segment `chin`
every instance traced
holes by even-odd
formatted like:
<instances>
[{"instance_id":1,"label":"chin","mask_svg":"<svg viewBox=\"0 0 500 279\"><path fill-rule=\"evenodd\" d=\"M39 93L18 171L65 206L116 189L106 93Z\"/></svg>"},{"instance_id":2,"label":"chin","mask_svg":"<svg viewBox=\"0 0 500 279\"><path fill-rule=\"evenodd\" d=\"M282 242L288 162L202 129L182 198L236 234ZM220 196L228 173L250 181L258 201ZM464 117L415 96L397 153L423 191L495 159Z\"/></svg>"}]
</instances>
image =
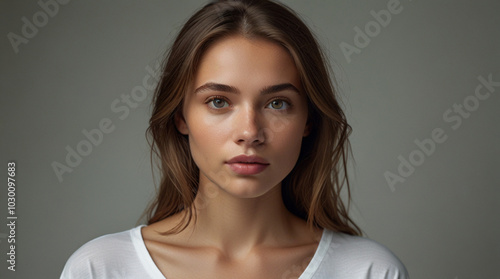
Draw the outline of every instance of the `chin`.
<instances>
[{"instance_id":1,"label":"chin","mask_svg":"<svg viewBox=\"0 0 500 279\"><path fill-rule=\"evenodd\" d=\"M248 198L246 199L262 197L271 192L278 187L280 183L274 184L263 183L260 181L252 179L254 181L232 181L229 187L225 187L221 186L221 189L228 194L236 198Z\"/></svg>"}]
</instances>

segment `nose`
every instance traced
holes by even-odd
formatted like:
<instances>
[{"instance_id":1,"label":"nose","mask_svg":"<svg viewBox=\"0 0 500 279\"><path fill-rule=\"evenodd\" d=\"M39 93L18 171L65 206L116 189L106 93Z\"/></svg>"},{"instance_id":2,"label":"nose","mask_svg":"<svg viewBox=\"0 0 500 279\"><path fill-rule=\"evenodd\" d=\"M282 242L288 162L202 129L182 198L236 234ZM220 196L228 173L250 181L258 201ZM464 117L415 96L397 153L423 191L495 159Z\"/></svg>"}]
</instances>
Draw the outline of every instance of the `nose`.
<instances>
[{"instance_id":1,"label":"nose","mask_svg":"<svg viewBox=\"0 0 500 279\"><path fill-rule=\"evenodd\" d=\"M234 141L238 144L242 144L250 146L255 146L264 143L265 137L264 130L262 126L262 118L260 114L253 108L247 107L236 113L233 125L234 129Z\"/></svg>"}]
</instances>

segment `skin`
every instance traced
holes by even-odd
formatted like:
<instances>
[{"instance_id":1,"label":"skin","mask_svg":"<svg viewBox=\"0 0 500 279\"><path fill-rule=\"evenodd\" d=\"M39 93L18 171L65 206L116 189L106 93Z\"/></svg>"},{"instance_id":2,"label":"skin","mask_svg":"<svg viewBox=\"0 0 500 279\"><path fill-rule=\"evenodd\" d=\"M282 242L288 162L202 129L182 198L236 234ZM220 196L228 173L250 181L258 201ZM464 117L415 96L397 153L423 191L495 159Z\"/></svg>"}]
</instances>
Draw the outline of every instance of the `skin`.
<instances>
[{"instance_id":1,"label":"skin","mask_svg":"<svg viewBox=\"0 0 500 279\"><path fill-rule=\"evenodd\" d=\"M186 93L182 113L176 116L176 125L179 132L188 136L193 158L200 170L199 192L195 200L198 221L190 223L187 229L178 234L165 236L158 233L174 227L182 216L182 212L141 229L149 253L166 278L283 278L298 278L316 251L322 231L318 229L311 231L306 227L306 223L289 212L284 206L281 195L281 182L297 162L303 137L309 134L307 101L302 89L298 72L290 55L284 48L272 42L261 39L249 39L238 35L215 42L203 56L190 90ZM261 156L270 164L264 171L253 175L243 175L233 172L225 162L241 154ZM263 89L280 84L290 84L285 88L266 94L262 94ZM232 91L228 92L205 85L215 83L230 86Z\"/></svg>"}]
</instances>

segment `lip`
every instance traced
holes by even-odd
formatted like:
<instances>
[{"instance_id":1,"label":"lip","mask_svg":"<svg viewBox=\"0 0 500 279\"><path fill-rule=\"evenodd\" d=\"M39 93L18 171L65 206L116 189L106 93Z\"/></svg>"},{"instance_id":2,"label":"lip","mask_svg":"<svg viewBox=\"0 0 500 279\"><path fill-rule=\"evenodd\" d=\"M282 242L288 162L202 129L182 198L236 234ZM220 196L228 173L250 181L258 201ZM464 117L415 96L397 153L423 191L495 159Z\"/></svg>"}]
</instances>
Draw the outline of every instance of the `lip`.
<instances>
[{"instance_id":1,"label":"lip","mask_svg":"<svg viewBox=\"0 0 500 279\"><path fill-rule=\"evenodd\" d=\"M249 163L260 164L269 165L269 163L264 159L258 156L254 155L249 156L245 155L241 155L234 157L225 163L228 163L226 164L241 163Z\"/></svg>"},{"instance_id":2,"label":"lip","mask_svg":"<svg viewBox=\"0 0 500 279\"><path fill-rule=\"evenodd\" d=\"M258 156L252 155L253 156L241 155L233 158L226 162L230 169L234 172L241 175L254 175L259 173L265 170L270 164L264 159Z\"/></svg>"}]
</instances>

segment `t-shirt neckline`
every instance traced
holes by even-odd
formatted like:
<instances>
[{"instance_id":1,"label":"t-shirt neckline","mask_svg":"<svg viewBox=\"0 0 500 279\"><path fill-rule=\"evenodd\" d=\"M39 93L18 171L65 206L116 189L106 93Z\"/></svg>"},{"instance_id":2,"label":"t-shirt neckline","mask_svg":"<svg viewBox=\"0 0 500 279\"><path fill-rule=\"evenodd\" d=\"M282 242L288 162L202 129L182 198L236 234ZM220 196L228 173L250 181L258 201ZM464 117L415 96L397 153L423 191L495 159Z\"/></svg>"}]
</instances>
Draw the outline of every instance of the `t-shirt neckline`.
<instances>
[{"instance_id":1,"label":"t-shirt neckline","mask_svg":"<svg viewBox=\"0 0 500 279\"><path fill-rule=\"evenodd\" d=\"M143 224L134 228L130 231L133 244L137 252L139 258L141 262L145 269L152 278L157 279L167 279L163 274L155 263L146 247L145 243L143 238L141 228L147 226ZM321 238L319 242L318 246L311 260L303 272L298 279L310 279L319 267L331 243L332 239L331 235L327 229L323 229Z\"/></svg>"}]
</instances>

